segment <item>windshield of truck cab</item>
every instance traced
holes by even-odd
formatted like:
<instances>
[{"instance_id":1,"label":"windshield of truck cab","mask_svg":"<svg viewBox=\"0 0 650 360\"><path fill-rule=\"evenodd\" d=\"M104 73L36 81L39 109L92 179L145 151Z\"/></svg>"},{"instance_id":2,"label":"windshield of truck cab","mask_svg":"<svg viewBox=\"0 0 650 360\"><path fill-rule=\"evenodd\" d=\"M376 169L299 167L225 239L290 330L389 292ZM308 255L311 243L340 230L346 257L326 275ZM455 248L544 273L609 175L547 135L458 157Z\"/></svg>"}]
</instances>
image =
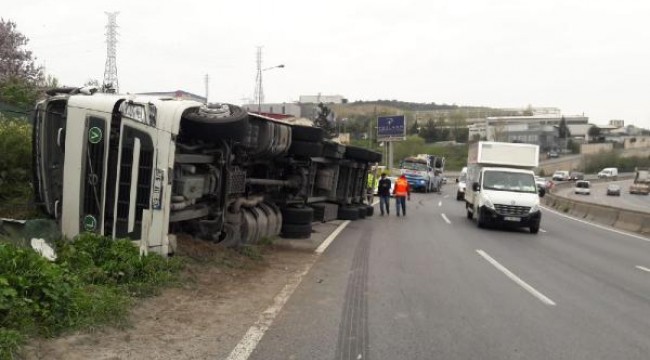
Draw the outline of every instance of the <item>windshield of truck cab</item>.
<instances>
[{"instance_id":1,"label":"windshield of truck cab","mask_svg":"<svg viewBox=\"0 0 650 360\"><path fill-rule=\"evenodd\" d=\"M428 171L428 168L426 164L419 163L413 162L403 162L402 167L404 169L411 170L424 171Z\"/></svg>"},{"instance_id":2,"label":"windshield of truck cab","mask_svg":"<svg viewBox=\"0 0 650 360\"><path fill-rule=\"evenodd\" d=\"M536 185L532 174L508 172L506 171L485 171L483 175L483 188L487 190L507 191L531 193L536 193Z\"/></svg>"}]
</instances>

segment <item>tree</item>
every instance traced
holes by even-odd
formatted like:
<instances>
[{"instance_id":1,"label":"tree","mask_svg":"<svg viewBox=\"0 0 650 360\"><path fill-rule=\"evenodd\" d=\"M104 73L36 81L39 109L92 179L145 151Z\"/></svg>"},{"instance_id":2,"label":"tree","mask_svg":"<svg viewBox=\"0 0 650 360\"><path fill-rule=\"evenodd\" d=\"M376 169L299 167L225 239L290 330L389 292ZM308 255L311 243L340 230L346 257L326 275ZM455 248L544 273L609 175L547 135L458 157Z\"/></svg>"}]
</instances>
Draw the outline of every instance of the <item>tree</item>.
<instances>
[{"instance_id":1,"label":"tree","mask_svg":"<svg viewBox=\"0 0 650 360\"><path fill-rule=\"evenodd\" d=\"M11 21L6 21L0 18L0 83L11 79L20 79L32 84L35 84L41 80L43 76L43 70L41 66L36 65L32 52L24 48L27 44L29 39L21 33L17 31L16 24Z\"/></svg>"},{"instance_id":2,"label":"tree","mask_svg":"<svg viewBox=\"0 0 650 360\"><path fill-rule=\"evenodd\" d=\"M601 130L600 128L596 126L593 126L589 128L588 133L589 137L595 141L593 142L598 142L601 135Z\"/></svg>"},{"instance_id":3,"label":"tree","mask_svg":"<svg viewBox=\"0 0 650 360\"><path fill-rule=\"evenodd\" d=\"M559 128L559 138L561 139L565 139L571 137L570 131L567 125L566 120L564 116L562 116L560 121Z\"/></svg>"},{"instance_id":4,"label":"tree","mask_svg":"<svg viewBox=\"0 0 650 360\"><path fill-rule=\"evenodd\" d=\"M417 118L416 118L413 123L411 127L409 128L408 135L417 135L419 131L419 126Z\"/></svg>"}]
</instances>

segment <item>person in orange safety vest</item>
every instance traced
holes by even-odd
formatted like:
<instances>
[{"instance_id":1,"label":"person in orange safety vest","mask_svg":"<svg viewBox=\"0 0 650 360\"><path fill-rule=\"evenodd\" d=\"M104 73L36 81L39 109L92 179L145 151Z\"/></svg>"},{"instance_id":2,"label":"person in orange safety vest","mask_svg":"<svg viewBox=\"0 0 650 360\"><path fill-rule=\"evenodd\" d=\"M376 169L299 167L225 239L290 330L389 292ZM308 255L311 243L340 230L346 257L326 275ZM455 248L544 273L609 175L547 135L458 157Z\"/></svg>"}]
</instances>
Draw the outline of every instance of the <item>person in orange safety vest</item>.
<instances>
[{"instance_id":1,"label":"person in orange safety vest","mask_svg":"<svg viewBox=\"0 0 650 360\"><path fill-rule=\"evenodd\" d=\"M396 208L397 216L400 217L400 209L404 216L406 216L406 202L407 198L410 202L410 187L406 178L404 174L403 174L396 180L393 192L396 202Z\"/></svg>"}]
</instances>

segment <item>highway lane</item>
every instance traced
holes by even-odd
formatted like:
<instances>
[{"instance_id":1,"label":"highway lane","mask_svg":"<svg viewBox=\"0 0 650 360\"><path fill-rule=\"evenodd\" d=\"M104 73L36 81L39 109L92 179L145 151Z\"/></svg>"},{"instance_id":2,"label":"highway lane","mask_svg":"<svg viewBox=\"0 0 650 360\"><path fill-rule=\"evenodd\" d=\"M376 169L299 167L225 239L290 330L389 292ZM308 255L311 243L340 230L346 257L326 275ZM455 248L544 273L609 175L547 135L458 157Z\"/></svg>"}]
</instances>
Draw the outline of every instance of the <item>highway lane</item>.
<instances>
[{"instance_id":1,"label":"highway lane","mask_svg":"<svg viewBox=\"0 0 650 360\"><path fill-rule=\"evenodd\" d=\"M619 180L621 181L603 182L593 182L590 196L574 194L574 187L561 188L557 189L555 193L561 196L569 198L603 205L607 205L632 210L650 212L650 196L634 194L629 194L629 188L633 180ZM607 196L606 191L607 185L611 183L621 185L621 196Z\"/></svg>"},{"instance_id":2,"label":"highway lane","mask_svg":"<svg viewBox=\"0 0 650 360\"><path fill-rule=\"evenodd\" d=\"M604 230L544 210L541 233L534 235L524 230L480 229L465 217L464 205L453 198L453 185L445 187L445 195L419 193L408 203L408 217L376 217L351 223L332 244L315 265L280 313L252 355L252 359L617 359L647 359L650 351L650 274L636 266L650 268L650 241ZM544 302L541 294L553 303Z\"/></svg>"}]
</instances>

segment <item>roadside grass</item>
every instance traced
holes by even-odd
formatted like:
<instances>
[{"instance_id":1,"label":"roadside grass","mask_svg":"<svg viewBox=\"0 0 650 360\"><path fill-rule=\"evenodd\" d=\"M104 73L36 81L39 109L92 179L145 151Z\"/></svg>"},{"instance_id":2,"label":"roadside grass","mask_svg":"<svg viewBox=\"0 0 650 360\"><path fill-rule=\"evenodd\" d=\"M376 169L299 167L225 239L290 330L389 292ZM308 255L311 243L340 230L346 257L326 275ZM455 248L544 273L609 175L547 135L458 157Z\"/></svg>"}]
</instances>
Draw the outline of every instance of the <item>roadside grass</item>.
<instances>
[{"instance_id":1,"label":"roadside grass","mask_svg":"<svg viewBox=\"0 0 650 360\"><path fill-rule=\"evenodd\" d=\"M91 234L84 234L77 237L74 242L57 241L57 261L50 262L29 248L23 248L7 243L0 243L0 359L13 359L17 357L21 346L30 337L52 337L75 330L91 331L105 325L121 327L128 323L128 311L136 299L158 294L163 287L176 284L179 280L179 275L184 266L183 258L166 258L153 254L141 256L138 248L129 240L115 240Z\"/></svg>"}]
</instances>

